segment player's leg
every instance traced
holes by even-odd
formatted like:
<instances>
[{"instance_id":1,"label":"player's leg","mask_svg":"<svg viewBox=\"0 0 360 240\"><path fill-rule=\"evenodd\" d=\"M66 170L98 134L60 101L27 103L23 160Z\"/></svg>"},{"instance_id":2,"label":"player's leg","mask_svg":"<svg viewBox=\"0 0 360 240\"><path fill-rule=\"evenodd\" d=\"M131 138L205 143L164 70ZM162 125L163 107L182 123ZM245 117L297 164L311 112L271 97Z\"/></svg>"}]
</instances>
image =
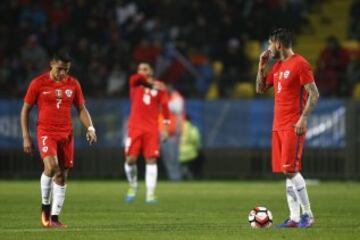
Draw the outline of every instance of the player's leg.
<instances>
[{"instance_id":1,"label":"player's leg","mask_svg":"<svg viewBox=\"0 0 360 240\"><path fill-rule=\"evenodd\" d=\"M158 172L157 159L155 158L146 158L146 170L145 174L146 190L146 203L156 203L157 201L156 194L155 196L155 191L157 183Z\"/></svg>"},{"instance_id":2,"label":"player's leg","mask_svg":"<svg viewBox=\"0 0 360 240\"><path fill-rule=\"evenodd\" d=\"M129 203L133 202L135 199L138 187L138 181L137 174L138 176L137 163L138 156L140 153L141 147L141 143L140 132L133 129L129 129L129 133L125 143L125 153L126 157L124 165L124 170L129 184L129 188L126 195L125 202Z\"/></svg>"},{"instance_id":3,"label":"player's leg","mask_svg":"<svg viewBox=\"0 0 360 240\"><path fill-rule=\"evenodd\" d=\"M292 175L290 179L294 187L295 187L297 196L301 205L303 214L301 216L300 220L299 227L303 228L307 228L312 226L314 223L314 217L311 209L305 180L300 172L297 173Z\"/></svg>"},{"instance_id":4,"label":"player's leg","mask_svg":"<svg viewBox=\"0 0 360 240\"><path fill-rule=\"evenodd\" d=\"M41 214L41 223L43 227L50 227L51 202L52 180L54 175L60 170L58 163L58 160L56 156L48 156L43 159L44 166L44 170L42 174L40 182L41 190L42 201Z\"/></svg>"},{"instance_id":5,"label":"player's leg","mask_svg":"<svg viewBox=\"0 0 360 240\"><path fill-rule=\"evenodd\" d=\"M296 190L291 181L288 177L286 180L286 193L287 201L290 213L289 219L294 222L299 223L300 219L300 204L297 197Z\"/></svg>"},{"instance_id":6,"label":"player's leg","mask_svg":"<svg viewBox=\"0 0 360 240\"><path fill-rule=\"evenodd\" d=\"M157 159L159 156L159 133L156 129L155 131L148 132L144 135L143 139L144 145L143 147L144 151L144 155L146 163L145 181L146 183L146 203L150 203L149 204L158 202L157 201L157 197L156 199L155 191L157 183L158 172Z\"/></svg>"},{"instance_id":7,"label":"player's leg","mask_svg":"<svg viewBox=\"0 0 360 240\"><path fill-rule=\"evenodd\" d=\"M41 225L44 227L49 227L50 225L51 198L52 180L53 176L60 170L58 163L57 154L57 145L55 140L50 136L46 133L39 131L37 137L39 149L40 154L43 161L44 170L41 176L40 183L42 203L41 208Z\"/></svg>"},{"instance_id":8,"label":"player's leg","mask_svg":"<svg viewBox=\"0 0 360 240\"><path fill-rule=\"evenodd\" d=\"M300 172L301 168L301 160L303 149L305 136L297 136L294 131L286 131L284 138L285 139L284 143L285 150L283 154L284 163L283 166L284 166L283 170L285 174L293 186L296 197L301 206L303 213L301 217L299 227L309 227L314 223L313 214L310 207L310 203L307 190L306 183L303 177Z\"/></svg>"},{"instance_id":9,"label":"player's leg","mask_svg":"<svg viewBox=\"0 0 360 240\"><path fill-rule=\"evenodd\" d=\"M290 213L290 216L281 224L277 225L277 227L284 228L298 227L297 226L299 221L300 213L300 207L299 203L296 202L296 198L293 198L294 194L292 191L293 189L289 186L289 182L287 180L286 183L286 197ZM283 135L281 131L273 131L272 134L272 166L273 172L279 173L283 172L282 151L284 150L283 147Z\"/></svg>"},{"instance_id":10,"label":"player's leg","mask_svg":"<svg viewBox=\"0 0 360 240\"><path fill-rule=\"evenodd\" d=\"M55 173L52 189L53 199L51 211L51 227L56 228L63 228L67 226L63 224L59 221L59 216L61 212L65 199L66 189L66 185L68 173L69 170L62 167L60 171L56 174Z\"/></svg>"},{"instance_id":11,"label":"player's leg","mask_svg":"<svg viewBox=\"0 0 360 240\"><path fill-rule=\"evenodd\" d=\"M125 175L126 175L129 185L125 200L128 203L134 202L138 188L137 167L137 158L139 157L133 156L127 156L126 159L124 166Z\"/></svg>"},{"instance_id":12,"label":"player's leg","mask_svg":"<svg viewBox=\"0 0 360 240\"><path fill-rule=\"evenodd\" d=\"M63 139L58 144L58 160L59 170L54 176L52 187L52 192L53 198L51 212L51 227L56 228L63 228L67 226L63 224L59 221L59 216L61 212L65 200L66 190L66 186L68 175L69 169L73 168L74 144L74 140L72 134Z\"/></svg>"}]
</instances>

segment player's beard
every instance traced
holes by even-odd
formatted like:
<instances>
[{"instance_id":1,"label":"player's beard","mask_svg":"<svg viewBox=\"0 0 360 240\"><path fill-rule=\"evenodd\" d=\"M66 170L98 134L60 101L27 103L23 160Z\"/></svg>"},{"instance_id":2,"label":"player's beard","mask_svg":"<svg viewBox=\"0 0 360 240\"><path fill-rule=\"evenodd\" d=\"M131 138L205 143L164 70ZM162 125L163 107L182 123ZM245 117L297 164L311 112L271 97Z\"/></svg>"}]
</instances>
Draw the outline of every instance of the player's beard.
<instances>
[{"instance_id":1,"label":"player's beard","mask_svg":"<svg viewBox=\"0 0 360 240\"><path fill-rule=\"evenodd\" d=\"M56 75L55 79L58 81L61 81L66 78L66 75L63 75L60 74Z\"/></svg>"},{"instance_id":2,"label":"player's beard","mask_svg":"<svg viewBox=\"0 0 360 240\"><path fill-rule=\"evenodd\" d=\"M276 50L272 51L271 52L271 57L274 59L280 59L281 56L280 51Z\"/></svg>"}]
</instances>

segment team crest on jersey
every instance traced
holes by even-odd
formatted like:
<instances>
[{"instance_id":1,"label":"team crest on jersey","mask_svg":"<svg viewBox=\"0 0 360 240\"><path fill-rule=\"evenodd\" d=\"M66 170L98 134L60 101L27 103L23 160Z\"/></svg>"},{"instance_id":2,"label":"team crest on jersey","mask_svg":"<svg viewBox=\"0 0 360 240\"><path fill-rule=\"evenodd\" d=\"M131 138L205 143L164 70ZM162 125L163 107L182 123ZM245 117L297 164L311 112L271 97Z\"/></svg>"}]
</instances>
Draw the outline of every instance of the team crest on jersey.
<instances>
[{"instance_id":1,"label":"team crest on jersey","mask_svg":"<svg viewBox=\"0 0 360 240\"><path fill-rule=\"evenodd\" d=\"M286 80L289 76L290 74L290 71L288 70L286 70L283 75Z\"/></svg>"},{"instance_id":2,"label":"team crest on jersey","mask_svg":"<svg viewBox=\"0 0 360 240\"><path fill-rule=\"evenodd\" d=\"M48 148L49 147L46 146L42 147L42 152L46 153L47 151L48 153Z\"/></svg>"},{"instance_id":3,"label":"team crest on jersey","mask_svg":"<svg viewBox=\"0 0 360 240\"><path fill-rule=\"evenodd\" d=\"M70 89L66 89L65 92L65 93L67 97L71 97L73 93L74 92Z\"/></svg>"},{"instance_id":4,"label":"team crest on jersey","mask_svg":"<svg viewBox=\"0 0 360 240\"><path fill-rule=\"evenodd\" d=\"M154 89L151 89L150 94L154 97L158 94L158 90Z\"/></svg>"},{"instance_id":5,"label":"team crest on jersey","mask_svg":"<svg viewBox=\"0 0 360 240\"><path fill-rule=\"evenodd\" d=\"M55 95L57 98L61 98L62 96L62 90L60 89L55 89Z\"/></svg>"},{"instance_id":6,"label":"team crest on jersey","mask_svg":"<svg viewBox=\"0 0 360 240\"><path fill-rule=\"evenodd\" d=\"M283 72L280 72L279 75L279 80L281 80L283 76Z\"/></svg>"}]
</instances>

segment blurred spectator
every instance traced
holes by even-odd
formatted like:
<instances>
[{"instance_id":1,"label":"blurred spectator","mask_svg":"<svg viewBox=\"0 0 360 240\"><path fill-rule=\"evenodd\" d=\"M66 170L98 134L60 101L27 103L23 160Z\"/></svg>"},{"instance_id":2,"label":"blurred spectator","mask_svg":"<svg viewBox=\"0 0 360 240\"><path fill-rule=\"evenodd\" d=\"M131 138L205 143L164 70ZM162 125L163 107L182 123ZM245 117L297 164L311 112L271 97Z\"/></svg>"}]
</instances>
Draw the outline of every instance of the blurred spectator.
<instances>
[{"instance_id":1,"label":"blurred spectator","mask_svg":"<svg viewBox=\"0 0 360 240\"><path fill-rule=\"evenodd\" d=\"M244 52L243 38L261 41L266 40L268 30L274 23L289 24L297 31L306 21L307 14L314 1L288 0L243 0L239 1L225 0L211 0L207 1L193 0L174 1L170 0L140 1L126 0L92 1L86 0L64 1L59 0L47 1L0 1L0 10L3 17L0 26L0 34L4 37L0 39L0 52L6 59L7 73L3 77L3 82L17 82L16 86L10 94L14 97L22 97L22 92L33 75L44 69L44 59L55 49L70 49L75 62L72 70L91 97L113 96L112 90L108 91L109 71L116 61L128 75L138 61L147 61L157 66L156 72L162 80L180 87L184 95L203 98L214 78L211 67L213 60L220 60L224 66L219 85L223 97L230 97L229 91L236 82L253 79L249 74L249 62ZM206 60L193 66L191 49L198 49ZM354 18L358 16L354 13Z\"/></svg>"},{"instance_id":2,"label":"blurred spectator","mask_svg":"<svg viewBox=\"0 0 360 240\"><path fill-rule=\"evenodd\" d=\"M36 72L36 74L44 70L47 66L48 60L48 56L46 50L39 44L38 39L36 35L30 35L26 41L26 44L22 47L21 52L21 60L25 63L29 65L31 65L32 70Z\"/></svg>"},{"instance_id":3,"label":"blurred spectator","mask_svg":"<svg viewBox=\"0 0 360 240\"><path fill-rule=\"evenodd\" d=\"M351 39L360 40L360 0L354 0L350 8L350 14L349 32L349 36Z\"/></svg>"},{"instance_id":4,"label":"blurred spectator","mask_svg":"<svg viewBox=\"0 0 360 240\"><path fill-rule=\"evenodd\" d=\"M161 142L161 154L164 165L167 173L168 179L174 181L181 180L181 171L179 163L179 150L180 138L182 130L183 118L184 120L185 104L184 99L180 93L174 89L172 85L167 85L167 88L169 96L170 123L168 127L168 133L169 135L166 141ZM160 131L163 132L165 127L162 117L160 119Z\"/></svg>"},{"instance_id":5,"label":"blurred spectator","mask_svg":"<svg viewBox=\"0 0 360 240\"><path fill-rule=\"evenodd\" d=\"M107 83L107 95L113 97L117 97L122 96L127 89L126 88L127 78L127 74L125 70L117 63L115 63L113 68L110 72L109 77Z\"/></svg>"},{"instance_id":6,"label":"blurred spectator","mask_svg":"<svg viewBox=\"0 0 360 240\"><path fill-rule=\"evenodd\" d=\"M43 30L45 28L47 20L47 16L43 8L42 8L36 0L35 2L26 6L23 6L22 11L20 17L20 22L25 22L29 23L32 29L36 31Z\"/></svg>"},{"instance_id":7,"label":"blurred spectator","mask_svg":"<svg viewBox=\"0 0 360 240\"><path fill-rule=\"evenodd\" d=\"M54 0L53 3L53 5L50 11L49 12L49 18L51 25L52 25L58 26L64 24L67 19L69 14L68 11L67 6L64 5L63 1L59 0Z\"/></svg>"},{"instance_id":8,"label":"blurred spectator","mask_svg":"<svg viewBox=\"0 0 360 240\"><path fill-rule=\"evenodd\" d=\"M104 97L107 83L107 70L106 66L101 63L98 59L94 58L90 64L88 71L88 75L86 80L87 80L90 85L90 89L93 96L98 97Z\"/></svg>"},{"instance_id":9,"label":"blurred spectator","mask_svg":"<svg viewBox=\"0 0 360 240\"><path fill-rule=\"evenodd\" d=\"M189 117L187 116L183 124L183 128L180 140L180 151L179 160L181 164L181 170L183 179L190 180L194 179L196 177L201 177L202 167L202 161L200 152L201 146L201 138L200 133L197 127L193 125Z\"/></svg>"},{"instance_id":10,"label":"blurred spectator","mask_svg":"<svg viewBox=\"0 0 360 240\"><path fill-rule=\"evenodd\" d=\"M346 73L347 67L349 63L349 55L347 51L341 46L336 37L332 36L328 37L325 49L321 53L317 65L316 75L317 77L317 83L321 96L344 96L348 95L349 87L348 82L346 78Z\"/></svg>"},{"instance_id":11,"label":"blurred spectator","mask_svg":"<svg viewBox=\"0 0 360 240\"><path fill-rule=\"evenodd\" d=\"M203 54L197 49L193 48L195 49L190 50L190 60L198 74L198 76L195 80L195 89L199 97L204 98L208 90L210 85L213 78L213 73L212 68L210 64L210 60L207 55Z\"/></svg>"},{"instance_id":12,"label":"blurred spectator","mask_svg":"<svg viewBox=\"0 0 360 240\"><path fill-rule=\"evenodd\" d=\"M23 65L24 76L26 83L29 83L32 78L38 74L44 71L48 68L48 55L45 49L39 44L37 36L33 34L28 37L25 44L21 49L20 55L21 57L20 59ZM23 84L19 86L20 93L26 90L28 84Z\"/></svg>"},{"instance_id":13,"label":"blurred spectator","mask_svg":"<svg viewBox=\"0 0 360 240\"><path fill-rule=\"evenodd\" d=\"M153 65L158 57L160 55L161 51L160 43L156 41L150 42L146 39L142 39L138 45L135 49L134 54L134 59L136 63L145 62L147 62Z\"/></svg>"},{"instance_id":14,"label":"blurred spectator","mask_svg":"<svg viewBox=\"0 0 360 240\"><path fill-rule=\"evenodd\" d=\"M351 89L355 89L354 88L356 84L360 84L360 56L358 56L354 58L349 65L347 71L347 75L348 79Z\"/></svg>"},{"instance_id":15,"label":"blurred spectator","mask_svg":"<svg viewBox=\"0 0 360 240\"><path fill-rule=\"evenodd\" d=\"M249 73L250 67L250 62L245 54L241 44L239 40L235 38L233 38L228 41L227 46L221 58L224 67L223 74L219 83L220 93L222 97L230 97L232 92L233 87L236 82L244 82L252 80Z\"/></svg>"}]
</instances>

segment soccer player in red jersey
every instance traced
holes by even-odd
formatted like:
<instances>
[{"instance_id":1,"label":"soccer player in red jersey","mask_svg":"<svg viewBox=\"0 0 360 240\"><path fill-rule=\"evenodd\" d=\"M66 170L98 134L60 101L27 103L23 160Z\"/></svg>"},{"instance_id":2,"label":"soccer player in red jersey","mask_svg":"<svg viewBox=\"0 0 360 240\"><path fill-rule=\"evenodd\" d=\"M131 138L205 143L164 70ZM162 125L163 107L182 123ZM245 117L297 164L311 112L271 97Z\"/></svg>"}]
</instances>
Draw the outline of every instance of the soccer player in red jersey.
<instances>
[{"instance_id":1,"label":"soccer player in red jersey","mask_svg":"<svg viewBox=\"0 0 360 240\"><path fill-rule=\"evenodd\" d=\"M256 92L263 93L272 86L274 87L275 102L274 109L274 117L272 135L272 168L273 172L285 174L286 178L287 199L290 211L290 217L282 224L278 227L299 227L304 228L311 227L314 222L314 217L311 209L305 181L300 172L302 167L301 162L308 117L317 103L319 95L310 64L300 55L295 53L292 49L292 33L285 29L278 29L270 34L268 49L260 55L259 66L256 84ZM275 60L271 66L269 59L271 58ZM300 216L300 205L303 213Z\"/></svg>"},{"instance_id":2,"label":"soccer player in red jersey","mask_svg":"<svg viewBox=\"0 0 360 240\"><path fill-rule=\"evenodd\" d=\"M169 124L168 96L164 84L159 81L154 79L152 67L147 63L139 63L137 73L132 75L129 80L130 90L131 109L128 126L128 135L125 144L125 151L126 159L124 168L129 184L129 188L125 200L129 203L134 201L138 187L137 178L137 167L136 163L139 156L142 152L146 162L145 178L146 186L146 203L156 203L155 190L158 172L157 165L157 159L159 156L159 146L160 136L158 126L159 115L162 109L165 123ZM166 130L162 140L167 139L167 132Z\"/></svg>"},{"instance_id":3,"label":"soccer player in red jersey","mask_svg":"<svg viewBox=\"0 0 360 240\"><path fill-rule=\"evenodd\" d=\"M65 199L66 183L69 169L73 168L73 161L74 141L71 118L71 109L74 104L79 114L80 120L87 130L86 137L90 144L94 143L97 139L90 115L85 106L85 102L79 82L74 78L68 74L70 68L71 62L69 54L65 52L59 52L54 55L50 63L51 70L37 77L32 80L26 94L21 112L21 123L23 138L23 146L25 153L33 154L33 146L29 130L29 115L33 105L37 105L38 109L37 136L38 145L40 153L44 166L44 170L41 177L41 190L42 200L41 223L43 227L62 228L67 226L59 222L59 216Z\"/></svg>"}]
</instances>

